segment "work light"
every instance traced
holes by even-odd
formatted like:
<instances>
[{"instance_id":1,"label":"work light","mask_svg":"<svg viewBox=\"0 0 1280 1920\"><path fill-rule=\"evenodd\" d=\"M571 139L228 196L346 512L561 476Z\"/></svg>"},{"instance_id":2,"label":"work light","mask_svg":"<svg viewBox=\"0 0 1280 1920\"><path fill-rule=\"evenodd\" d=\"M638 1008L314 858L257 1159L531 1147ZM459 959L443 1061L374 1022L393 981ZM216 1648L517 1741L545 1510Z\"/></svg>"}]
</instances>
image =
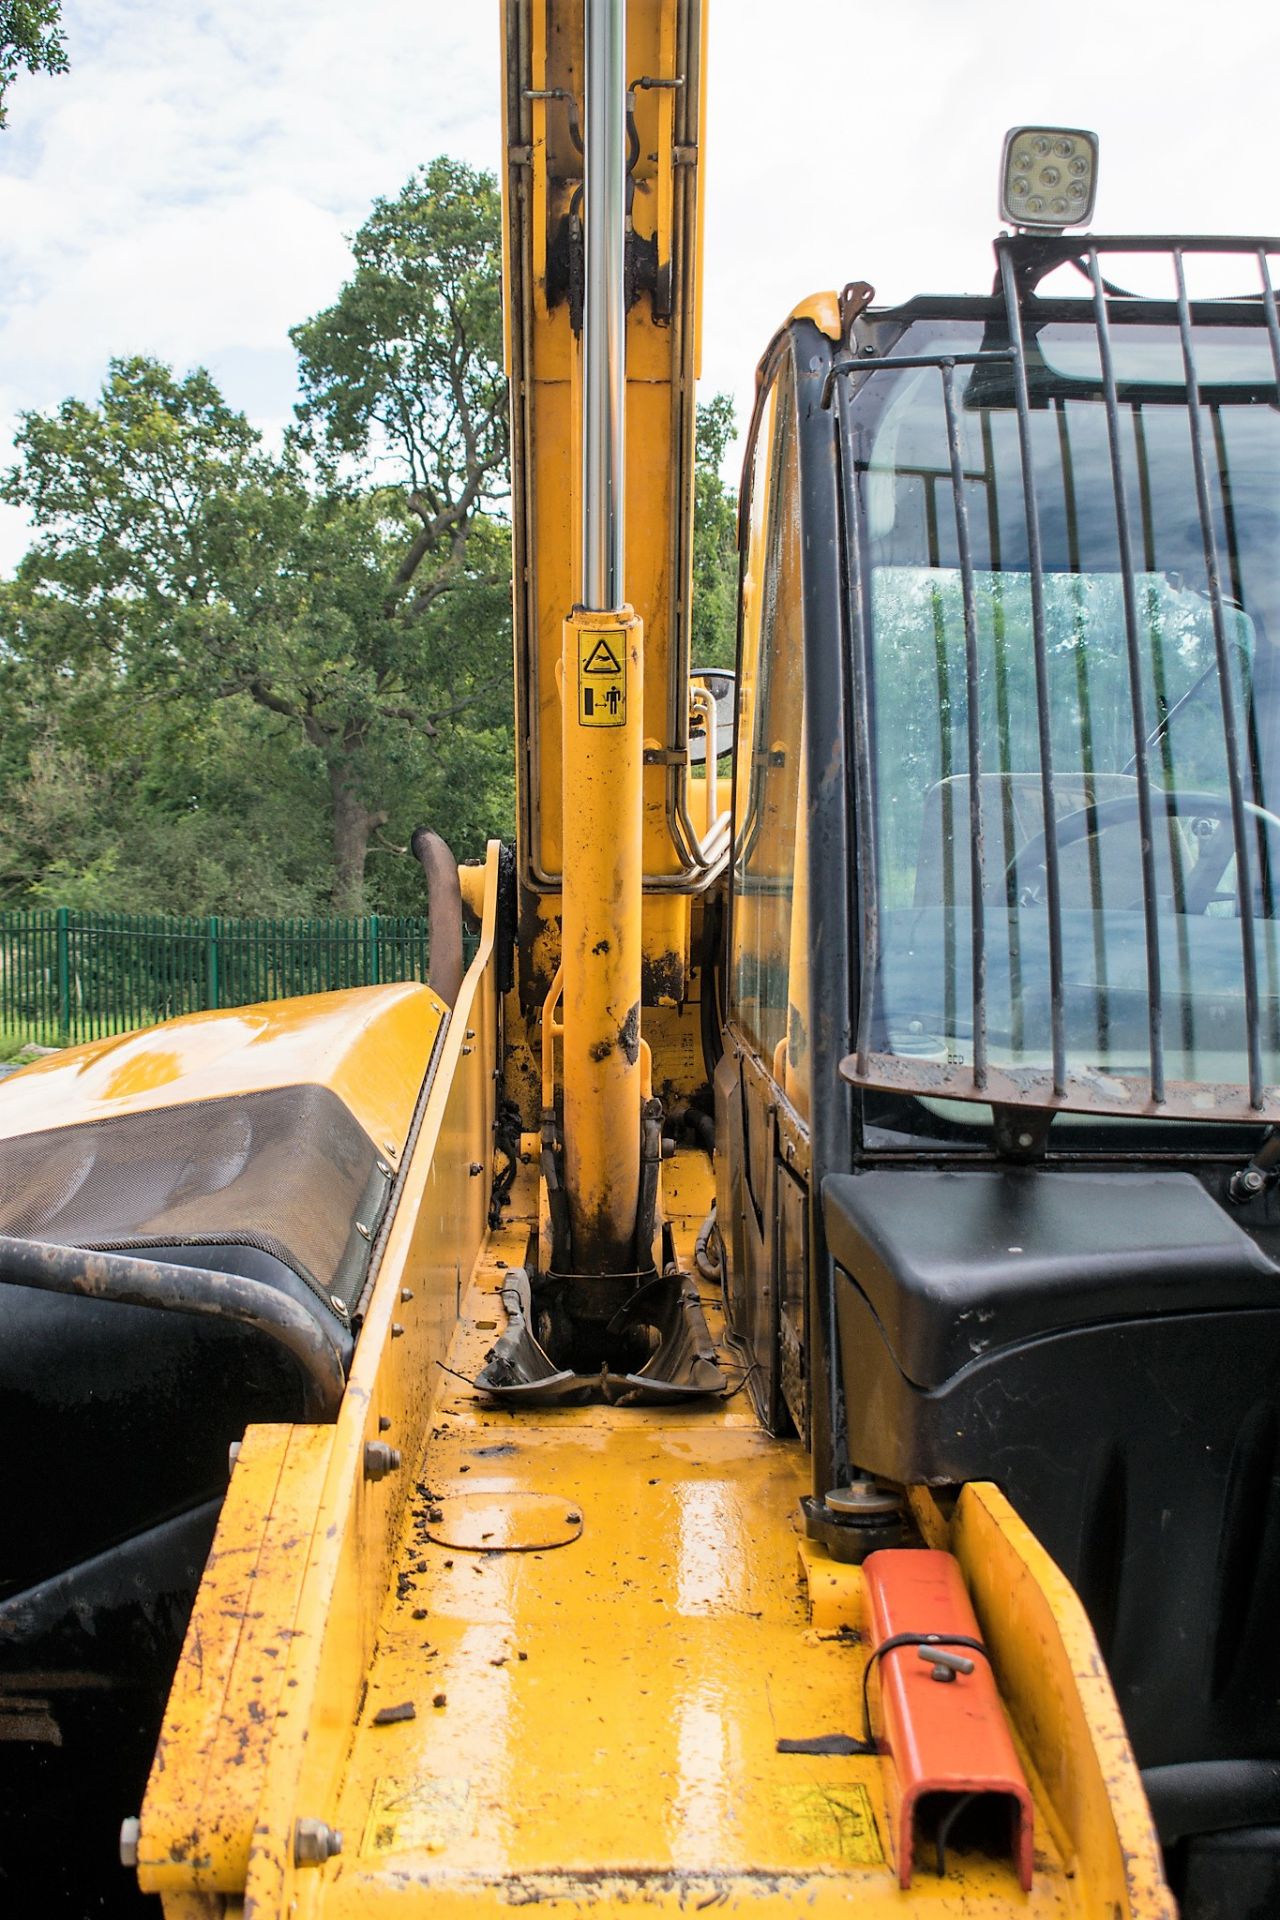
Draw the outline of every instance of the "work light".
<instances>
[{"instance_id":1,"label":"work light","mask_svg":"<svg viewBox=\"0 0 1280 1920\"><path fill-rule=\"evenodd\" d=\"M1058 230L1089 223L1095 199L1099 138L1088 130L1024 126L1011 129L1005 137L1001 183L1001 217L1019 229Z\"/></svg>"}]
</instances>

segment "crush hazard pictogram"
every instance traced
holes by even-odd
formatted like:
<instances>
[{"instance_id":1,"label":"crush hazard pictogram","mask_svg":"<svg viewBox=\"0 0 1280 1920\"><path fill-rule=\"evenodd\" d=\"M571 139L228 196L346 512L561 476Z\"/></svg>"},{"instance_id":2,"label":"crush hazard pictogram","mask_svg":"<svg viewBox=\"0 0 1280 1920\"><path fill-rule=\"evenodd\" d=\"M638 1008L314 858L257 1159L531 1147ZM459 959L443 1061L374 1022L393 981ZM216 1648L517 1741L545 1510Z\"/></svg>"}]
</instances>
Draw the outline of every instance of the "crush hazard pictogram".
<instances>
[{"instance_id":1,"label":"crush hazard pictogram","mask_svg":"<svg viewBox=\"0 0 1280 1920\"><path fill-rule=\"evenodd\" d=\"M579 633L578 718L581 725L599 727L623 727L626 719L626 667L624 650L607 636L589 631Z\"/></svg>"},{"instance_id":2,"label":"crush hazard pictogram","mask_svg":"<svg viewBox=\"0 0 1280 1920\"><path fill-rule=\"evenodd\" d=\"M596 641L582 667L584 674L621 676L623 670L621 663L605 638L601 637Z\"/></svg>"}]
</instances>

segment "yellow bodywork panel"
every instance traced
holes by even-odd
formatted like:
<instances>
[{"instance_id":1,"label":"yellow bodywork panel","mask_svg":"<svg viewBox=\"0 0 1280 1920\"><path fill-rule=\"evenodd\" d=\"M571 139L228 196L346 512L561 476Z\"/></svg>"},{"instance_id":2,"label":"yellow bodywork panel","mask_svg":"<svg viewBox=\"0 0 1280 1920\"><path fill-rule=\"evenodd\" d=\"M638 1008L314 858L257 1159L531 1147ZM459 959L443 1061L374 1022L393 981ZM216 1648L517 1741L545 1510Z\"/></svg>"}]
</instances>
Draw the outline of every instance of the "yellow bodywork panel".
<instances>
[{"instance_id":1,"label":"yellow bodywork panel","mask_svg":"<svg viewBox=\"0 0 1280 1920\"><path fill-rule=\"evenodd\" d=\"M172 1688L148 1799L148 1839L155 1856L168 1862L153 1874L156 1889L238 1892L245 1884L254 1818L263 1786L267 1747L246 1731L288 1717L287 1658L334 1434L328 1427L254 1427L245 1436L201 1585L198 1631L188 1634ZM187 1771L191 1755L198 1755L203 1777L198 1782Z\"/></svg>"},{"instance_id":2,"label":"yellow bodywork panel","mask_svg":"<svg viewBox=\"0 0 1280 1920\"><path fill-rule=\"evenodd\" d=\"M685 1912L713 1905L765 1914L1088 1916L1088 1920L1173 1920L1144 1803L1095 1647L1074 1597L993 1489L969 1488L950 1519L928 1504L925 1524L946 1535L965 1568L1036 1800L1036 1873L1025 1896L1008 1861L960 1851L941 1882L923 1856L910 1894L900 1892L888 1849L884 1764L878 1756L779 1754L777 1740L859 1730L867 1627L860 1571L799 1555L798 1500L809 1484L803 1448L761 1432L745 1393L703 1408L590 1407L516 1412L486 1405L467 1384L504 1323L498 1289L523 1257L537 1202L533 1170L522 1167L509 1222L483 1241L442 1370L407 1324L422 1302L401 1302L408 1271L448 1292L446 1263L383 1265L378 1294L407 1321L399 1340L371 1313L376 1371L362 1347L312 1525L297 1515L295 1552L259 1552L253 1605L280 1630L284 1671L263 1695L263 1630L246 1622L230 1668L212 1682L227 1726L243 1729L240 1831L211 1830L230 1802L220 1782L201 1804L222 1734L208 1704L191 1711L193 1649L253 1555L203 1587L141 1826L141 1882L163 1892L170 1920L239 1913L239 1900L190 1902L207 1848L246 1862L244 1912L259 1920L425 1920L426 1915L499 1916L515 1905L608 1911L625 1905ZM368 1485L349 1449L376 1434L375 1408L394 1406L402 1353L436 1386L413 1457L395 1480ZM296 1441L252 1433L233 1482L232 1503L259 1478L264 1546L288 1534L286 1477ZM683 1259L711 1196L706 1159L683 1152L668 1167L667 1202ZM296 1865L290 1842L299 1816L341 1831L342 1851L322 1865ZM1057 1738L1070 1750L1047 1769Z\"/></svg>"},{"instance_id":3,"label":"yellow bodywork panel","mask_svg":"<svg viewBox=\"0 0 1280 1920\"><path fill-rule=\"evenodd\" d=\"M839 296L834 290L823 290L809 296L795 305L783 326L788 327L795 321L805 319L811 320L821 332L834 342L839 343L842 337L842 331Z\"/></svg>"},{"instance_id":4,"label":"yellow bodywork panel","mask_svg":"<svg viewBox=\"0 0 1280 1920\"><path fill-rule=\"evenodd\" d=\"M424 1075L446 1008L429 987L410 982L290 999L241 1008L182 1016L154 1029L102 1040L46 1057L11 1078L0 1114L0 1136L9 1137L146 1110L300 1084L324 1086L338 1095L380 1150L396 1161L402 1152Z\"/></svg>"}]
</instances>

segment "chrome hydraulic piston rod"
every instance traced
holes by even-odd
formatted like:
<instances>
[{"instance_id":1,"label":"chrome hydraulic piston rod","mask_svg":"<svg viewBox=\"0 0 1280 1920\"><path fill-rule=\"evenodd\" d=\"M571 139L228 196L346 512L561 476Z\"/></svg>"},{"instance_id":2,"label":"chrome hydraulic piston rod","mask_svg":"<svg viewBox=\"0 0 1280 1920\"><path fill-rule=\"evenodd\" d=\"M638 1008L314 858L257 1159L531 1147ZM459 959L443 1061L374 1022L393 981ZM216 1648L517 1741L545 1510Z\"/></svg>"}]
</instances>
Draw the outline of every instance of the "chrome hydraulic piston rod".
<instances>
[{"instance_id":1,"label":"chrome hydraulic piston rod","mask_svg":"<svg viewBox=\"0 0 1280 1920\"><path fill-rule=\"evenodd\" d=\"M582 557L581 606L592 611L613 611L623 603L625 500L625 329L626 165L625 0L585 0L585 254L582 368Z\"/></svg>"}]
</instances>

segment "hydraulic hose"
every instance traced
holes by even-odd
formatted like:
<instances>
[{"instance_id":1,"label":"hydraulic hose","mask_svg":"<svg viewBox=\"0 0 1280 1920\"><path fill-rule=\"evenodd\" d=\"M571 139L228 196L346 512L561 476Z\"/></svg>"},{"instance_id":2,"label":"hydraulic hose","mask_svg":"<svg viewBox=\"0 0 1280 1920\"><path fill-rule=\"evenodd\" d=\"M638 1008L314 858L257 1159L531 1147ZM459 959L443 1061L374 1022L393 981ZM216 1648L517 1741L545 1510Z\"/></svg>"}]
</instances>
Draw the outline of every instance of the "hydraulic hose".
<instances>
[{"instance_id":1,"label":"hydraulic hose","mask_svg":"<svg viewBox=\"0 0 1280 1920\"><path fill-rule=\"evenodd\" d=\"M302 1373L305 1420L318 1423L334 1419L345 1388L345 1377L338 1352L307 1308L261 1281L122 1254L98 1252L0 1235L0 1283L125 1305L204 1316L248 1326L289 1353Z\"/></svg>"}]
</instances>

